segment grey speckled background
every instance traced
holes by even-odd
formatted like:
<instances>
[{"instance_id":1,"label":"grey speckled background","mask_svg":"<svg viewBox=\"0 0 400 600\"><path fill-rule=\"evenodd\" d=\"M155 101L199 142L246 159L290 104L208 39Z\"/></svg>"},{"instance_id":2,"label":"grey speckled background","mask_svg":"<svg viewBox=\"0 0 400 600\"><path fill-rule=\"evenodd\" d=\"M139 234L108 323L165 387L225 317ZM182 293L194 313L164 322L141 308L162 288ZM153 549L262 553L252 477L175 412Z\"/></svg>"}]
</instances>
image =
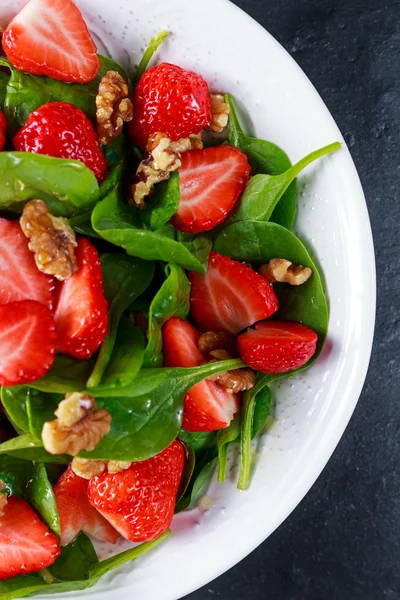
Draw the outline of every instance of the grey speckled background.
<instances>
[{"instance_id":1,"label":"grey speckled background","mask_svg":"<svg viewBox=\"0 0 400 600\"><path fill-rule=\"evenodd\" d=\"M215 581L189 596L184 600L400 600L400 419L399 378L400 338L400 268L399 264L400 178L400 0L234 0L237 4L267 28L296 60L314 84L333 115L349 145L363 184L373 228L377 258L378 290L377 322L374 349L368 377L356 411L336 451L312 490L282 526L245 560Z\"/></svg>"}]
</instances>

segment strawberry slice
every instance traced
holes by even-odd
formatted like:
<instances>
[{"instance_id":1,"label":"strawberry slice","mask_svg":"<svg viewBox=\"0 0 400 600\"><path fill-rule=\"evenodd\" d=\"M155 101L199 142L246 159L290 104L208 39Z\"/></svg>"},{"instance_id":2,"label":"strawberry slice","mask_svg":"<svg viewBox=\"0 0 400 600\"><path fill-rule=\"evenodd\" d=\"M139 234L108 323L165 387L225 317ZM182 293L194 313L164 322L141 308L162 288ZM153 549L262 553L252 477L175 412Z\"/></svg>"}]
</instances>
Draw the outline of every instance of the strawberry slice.
<instances>
[{"instance_id":1,"label":"strawberry slice","mask_svg":"<svg viewBox=\"0 0 400 600\"><path fill-rule=\"evenodd\" d=\"M186 396L184 401L183 426L187 431L213 431L228 427L234 415L240 408L239 394L229 394L224 387L215 382L204 380L193 387ZM200 333L189 323L177 317L173 317L167 321L163 328L163 346L165 361L165 366L174 367L192 367L208 362L198 348Z\"/></svg>"},{"instance_id":2,"label":"strawberry slice","mask_svg":"<svg viewBox=\"0 0 400 600\"><path fill-rule=\"evenodd\" d=\"M57 537L49 531L47 527L42 523L26 501L15 497L10 497L6 505L3 509L3 514L0 518L0 581L19 575L36 572L53 564L60 553Z\"/></svg>"},{"instance_id":3,"label":"strawberry slice","mask_svg":"<svg viewBox=\"0 0 400 600\"><path fill-rule=\"evenodd\" d=\"M8 386L29 383L42 377L52 366L54 359L56 339L54 318L49 308L35 301L26 300L18 302L13 302L6 305L0 305L0 385Z\"/></svg>"},{"instance_id":4,"label":"strawberry slice","mask_svg":"<svg viewBox=\"0 0 400 600\"><path fill-rule=\"evenodd\" d=\"M39 271L36 265L33 253L29 250L28 241L21 229L19 222L0 218L0 304L6 304L12 302L24 300L34 300L52 308L55 285L54 278Z\"/></svg>"},{"instance_id":5,"label":"strawberry slice","mask_svg":"<svg viewBox=\"0 0 400 600\"><path fill-rule=\"evenodd\" d=\"M72 0L29 0L8 26L3 35L3 47L8 59L17 69L38 75L44 75L61 81L82 83L90 81L96 77L100 68L100 62L96 52L96 48L81 13Z\"/></svg>"},{"instance_id":6,"label":"strawberry slice","mask_svg":"<svg viewBox=\"0 0 400 600\"><path fill-rule=\"evenodd\" d=\"M87 493L89 481L77 476L69 466L58 481L54 488L55 497L60 520L61 532L61 545L64 546L72 542L81 531L92 536L98 540L115 544L118 534L115 530L88 501Z\"/></svg>"},{"instance_id":7,"label":"strawberry slice","mask_svg":"<svg viewBox=\"0 0 400 600\"><path fill-rule=\"evenodd\" d=\"M104 340L108 329L108 319L107 302L104 296L101 265L97 251L87 239L81 238L78 242L76 253L78 268L77 272L68 279L60 284L55 316L57 336L57 347L60 352L80 359L87 359L96 351Z\"/></svg>"},{"instance_id":8,"label":"strawberry slice","mask_svg":"<svg viewBox=\"0 0 400 600\"><path fill-rule=\"evenodd\" d=\"M278 308L278 301L270 283L250 267L214 252L210 252L208 270L204 276L194 272L188 273L191 284L191 313L202 331L225 331L235 334L258 321L270 317Z\"/></svg>"},{"instance_id":9,"label":"strawberry slice","mask_svg":"<svg viewBox=\"0 0 400 600\"><path fill-rule=\"evenodd\" d=\"M187 152L182 155L182 165L180 169L180 200L179 209L172 219L173 225L182 232L197 233L212 229L225 220L228 214L234 206L241 195L249 179L251 167L245 154L234 147L226 145Z\"/></svg>"},{"instance_id":10,"label":"strawberry slice","mask_svg":"<svg viewBox=\"0 0 400 600\"><path fill-rule=\"evenodd\" d=\"M5 145L6 137L7 125L6 120L4 115L1 111L0 114L0 151L3 151Z\"/></svg>"},{"instance_id":11,"label":"strawberry slice","mask_svg":"<svg viewBox=\"0 0 400 600\"><path fill-rule=\"evenodd\" d=\"M153 540L166 531L170 525L174 514L177 493L184 465L184 449L181 443L175 440L172 444L156 456L141 462L132 463L130 467L115 474L105 473L91 478L89 482L88 491L89 502L107 519L124 538L133 542L143 542Z\"/></svg>"},{"instance_id":12,"label":"strawberry slice","mask_svg":"<svg viewBox=\"0 0 400 600\"><path fill-rule=\"evenodd\" d=\"M296 322L265 321L257 324L256 327L239 336L238 341L239 348L243 361L253 369L270 374L282 373L302 367L315 354L317 342L317 334L311 329Z\"/></svg>"}]
</instances>

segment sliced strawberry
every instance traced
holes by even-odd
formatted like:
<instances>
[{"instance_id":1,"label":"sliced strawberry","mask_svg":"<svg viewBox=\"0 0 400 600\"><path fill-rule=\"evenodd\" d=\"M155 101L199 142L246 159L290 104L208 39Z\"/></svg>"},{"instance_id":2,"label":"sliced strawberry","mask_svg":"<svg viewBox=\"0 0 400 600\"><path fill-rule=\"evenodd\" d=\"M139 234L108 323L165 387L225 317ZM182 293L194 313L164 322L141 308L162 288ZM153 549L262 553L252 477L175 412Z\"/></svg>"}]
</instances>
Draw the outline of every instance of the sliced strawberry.
<instances>
[{"instance_id":1,"label":"sliced strawberry","mask_svg":"<svg viewBox=\"0 0 400 600\"><path fill-rule=\"evenodd\" d=\"M64 546L72 542L81 531L86 533L101 541L109 542L114 544L118 538L118 534L115 530L88 501L87 493L88 489L89 481L77 476L69 466L57 483L54 488L55 497L60 520L61 532L61 545Z\"/></svg>"},{"instance_id":2,"label":"sliced strawberry","mask_svg":"<svg viewBox=\"0 0 400 600\"><path fill-rule=\"evenodd\" d=\"M0 114L0 151L3 151L5 145L6 137L7 125L6 120L4 115L1 111Z\"/></svg>"},{"instance_id":3,"label":"sliced strawberry","mask_svg":"<svg viewBox=\"0 0 400 600\"><path fill-rule=\"evenodd\" d=\"M130 467L115 474L106 473L90 478L88 492L89 503L103 515L124 538L133 542L143 542L153 540L166 531L170 525L174 514L177 493L184 465L184 450L181 442L175 441L163 451L150 459L140 462L132 463Z\"/></svg>"},{"instance_id":4,"label":"sliced strawberry","mask_svg":"<svg viewBox=\"0 0 400 600\"><path fill-rule=\"evenodd\" d=\"M226 331L235 334L258 321L270 317L278 308L278 300L269 282L250 267L211 251L206 275L202 275L192 272L188 274L191 284L191 313L202 331Z\"/></svg>"},{"instance_id":5,"label":"sliced strawberry","mask_svg":"<svg viewBox=\"0 0 400 600\"><path fill-rule=\"evenodd\" d=\"M15 497L10 497L6 505L3 509L3 514L0 518L0 580L29 573L36 572L53 564L60 553L57 537L49 531L47 527L42 523L26 501Z\"/></svg>"},{"instance_id":6,"label":"sliced strawberry","mask_svg":"<svg viewBox=\"0 0 400 600\"><path fill-rule=\"evenodd\" d=\"M251 169L246 155L241 152L236 148L227 145L186 152L182 156L182 165L180 169L180 198L179 209L172 219L173 225L182 232L197 233L212 229L223 221L234 206L242 193L248 181Z\"/></svg>"},{"instance_id":7,"label":"sliced strawberry","mask_svg":"<svg viewBox=\"0 0 400 600\"><path fill-rule=\"evenodd\" d=\"M46 305L51 308L53 304L53 298L55 286L55 281L53 277L41 273L36 266L33 253L29 250L28 242L18 222L0 218L0 305L22 300L34 300Z\"/></svg>"},{"instance_id":8,"label":"sliced strawberry","mask_svg":"<svg viewBox=\"0 0 400 600\"><path fill-rule=\"evenodd\" d=\"M76 253L78 271L68 279L60 284L55 316L57 336L57 347L60 352L80 359L87 359L96 351L104 340L108 329L108 317L107 302L104 295L101 264L97 251L87 239L80 238L78 242Z\"/></svg>"},{"instance_id":9,"label":"sliced strawberry","mask_svg":"<svg viewBox=\"0 0 400 600\"><path fill-rule=\"evenodd\" d=\"M234 415L240 408L239 394L229 394L224 387L215 382L204 380L193 387L186 396L184 401L183 426L187 431L211 431L226 428L230 423ZM166 367L190 367L197 366L208 362L198 348L200 333L189 323L177 317L173 317L167 321L163 328L163 347Z\"/></svg>"},{"instance_id":10,"label":"sliced strawberry","mask_svg":"<svg viewBox=\"0 0 400 600\"><path fill-rule=\"evenodd\" d=\"M4 305L0 305L0 385L7 386L30 383L42 377L51 367L54 361L56 338L54 318L49 308L35 301L26 300L18 302L14 302Z\"/></svg>"},{"instance_id":11,"label":"sliced strawberry","mask_svg":"<svg viewBox=\"0 0 400 600\"><path fill-rule=\"evenodd\" d=\"M265 321L257 324L255 329L251 329L239 336L238 341L239 348L243 361L253 369L270 374L282 373L299 368L305 364L315 354L318 337L316 333L311 329L296 322L282 321Z\"/></svg>"},{"instance_id":12,"label":"sliced strawberry","mask_svg":"<svg viewBox=\"0 0 400 600\"><path fill-rule=\"evenodd\" d=\"M96 47L80 12L72 0L29 0L8 26L3 35L3 47L7 57L14 66L20 70L39 75L44 75L61 81L82 83L90 81L96 77L100 68L100 62L96 52Z\"/></svg>"}]
</instances>

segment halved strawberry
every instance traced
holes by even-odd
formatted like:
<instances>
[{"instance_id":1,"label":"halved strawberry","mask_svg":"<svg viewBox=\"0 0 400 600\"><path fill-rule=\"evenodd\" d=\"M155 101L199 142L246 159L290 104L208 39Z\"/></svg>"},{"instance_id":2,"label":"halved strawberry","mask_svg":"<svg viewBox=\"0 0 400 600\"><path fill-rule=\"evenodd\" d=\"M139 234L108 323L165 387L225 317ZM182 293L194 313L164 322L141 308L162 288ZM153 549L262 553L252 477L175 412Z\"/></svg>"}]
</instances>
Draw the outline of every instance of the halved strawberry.
<instances>
[{"instance_id":1,"label":"halved strawberry","mask_svg":"<svg viewBox=\"0 0 400 600\"><path fill-rule=\"evenodd\" d=\"M243 361L253 369L270 374L282 373L299 368L305 364L315 354L318 337L316 333L311 329L297 322L281 321L267 321L256 324L255 329L251 329L239 336L238 341L239 348Z\"/></svg>"},{"instance_id":2,"label":"halved strawberry","mask_svg":"<svg viewBox=\"0 0 400 600\"><path fill-rule=\"evenodd\" d=\"M81 13L72 0L29 0L9 24L3 35L3 47L7 57L14 66L20 70L39 75L43 75L67 82L89 82L97 76L100 68L100 62L96 52L96 48Z\"/></svg>"},{"instance_id":3,"label":"halved strawberry","mask_svg":"<svg viewBox=\"0 0 400 600\"><path fill-rule=\"evenodd\" d=\"M7 125L6 120L4 115L1 111L0 114L0 151L3 151L5 145L6 137Z\"/></svg>"},{"instance_id":4,"label":"halved strawberry","mask_svg":"<svg viewBox=\"0 0 400 600\"><path fill-rule=\"evenodd\" d=\"M186 396L184 402L183 422L182 426L189 431L211 431L226 428L230 423L234 415L240 408L239 394L229 394L224 387L215 382L204 380L193 387ZM173 317L167 321L163 328L163 337L164 365L168 367L194 367L208 362L198 348L200 333L188 322L177 317Z\"/></svg>"},{"instance_id":5,"label":"halved strawberry","mask_svg":"<svg viewBox=\"0 0 400 600\"><path fill-rule=\"evenodd\" d=\"M61 545L64 546L72 542L81 531L86 533L101 541L105 541L114 544L118 537L118 533L101 515L89 502L87 495L89 481L77 476L69 466L58 481L54 488L55 497L60 520L61 532Z\"/></svg>"},{"instance_id":6,"label":"halved strawberry","mask_svg":"<svg viewBox=\"0 0 400 600\"><path fill-rule=\"evenodd\" d=\"M166 531L170 525L174 514L177 493L184 465L184 448L180 442L175 441L158 455L144 461L132 463L130 467L115 474L104 473L90 479L88 489L89 502L107 519L124 538L134 542L143 542L153 540Z\"/></svg>"},{"instance_id":7,"label":"halved strawberry","mask_svg":"<svg viewBox=\"0 0 400 600\"><path fill-rule=\"evenodd\" d=\"M182 165L179 172L180 176L180 198L179 209L172 219L173 225L182 232L197 233L212 229L225 220L228 214L234 206L242 193L249 179L251 167L245 154L234 147L227 145L191 151L182 154Z\"/></svg>"},{"instance_id":8,"label":"halved strawberry","mask_svg":"<svg viewBox=\"0 0 400 600\"><path fill-rule=\"evenodd\" d=\"M25 300L18 302L14 302L4 305L0 305L0 385L9 386L29 383L42 377L52 366L54 359L56 340L55 325L54 318L49 308L35 301Z\"/></svg>"},{"instance_id":9,"label":"halved strawberry","mask_svg":"<svg viewBox=\"0 0 400 600\"><path fill-rule=\"evenodd\" d=\"M80 238L76 250L76 255L78 266L78 271L68 279L60 284L55 316L57 336L57 347L60 352L80 359L87 359L96 351L104 340L108 329L108 317L107 302L104 295L101 264L97 251L87 239Z\"/></svg>"},{"instance_id":10,"label":"halved strawberry","mask_svg":"<svg viewBox=\"0 0 400 600\"><path fill-rule=\"evenodd\" d=\"M191 284L191 313L202 331L226 331L235 334L258 321L270 317L278 308L278 301L270 283L250 267L215 252L211 252L207 271L204 276L190 271L189 276Z\"/></svg>"},{"instance_id":11,"label":"halved strawberry","mask_svg":"<svg viewBox=\"0 0 400 600\"><path fill-rule=\"evenodd\" d=\"M10 221L6 219L0 218L0 304L6 304L12 302L24 300L34 300L52 308L55 285L55 281L53 277L40 272L36 266L33 253L29 250L28 241L23 232L18 221Z\"/></svg>"},{"instance_id":12,"label":"halved strawberry","mask_svg":"<svg viewBox=\"0 0 400 600\"><path fill-rule=\"evenodd\" d=\"M42 523L26 501L15 497L10 497L3 510L3 514L0 518L0 580L38 571L52 565L60 553L57 537L49 531L47 527Z\"/></svg>"}]
</instances>

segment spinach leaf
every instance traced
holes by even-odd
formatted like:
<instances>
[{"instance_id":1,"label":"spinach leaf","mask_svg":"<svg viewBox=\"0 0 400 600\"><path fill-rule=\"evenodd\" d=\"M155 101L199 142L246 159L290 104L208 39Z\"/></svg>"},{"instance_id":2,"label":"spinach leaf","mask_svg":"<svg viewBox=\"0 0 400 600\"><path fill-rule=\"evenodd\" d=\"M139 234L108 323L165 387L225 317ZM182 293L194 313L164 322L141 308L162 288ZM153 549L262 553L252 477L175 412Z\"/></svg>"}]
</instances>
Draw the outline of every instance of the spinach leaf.
<instances>
[{"instance_id":1,"label":"spinach leaf","mask_svg":"<svg viewBox=\"0 0 400 600\"><path fill-rule=\"evenodd\" d=\"M49 393L65 394L72 392L84 390L86 386L86 382L93 368L93 361L79 360L69 357L61 355L57 355L51 369L45 376L38 380L29 384L29 388L25 387L25 390L30 388ZM8 390L12 390L16 388L5 388Z\"/></svg>"},{"instance_id":2,"label":"spinach leaf","mask_svg":"<svg viewBox=\"0 0 400 600\"><path fill-rule=\"evenodd\" d=\"M63 395L52 393L44 393L37 390L29 389L27 396L27 412L31 436L41 442L41 436L44 423L55 419L54 411L58 408L59 402L63 399Z\"/></svg>"},{"instance_id":3,"label":"spinach leaf","mask_svg":"<svg viewBox=\"0 0 400 600\"><path fill-rule=\"evenodd\" d=\"M161 229L171 218L177 211L179 207L180 195L180 180L178 170L171 175L170 179L160 183L155 186L154 194L148 200L144 208L140 210L139 216L144 225L153 231Z\"/></svg>"},{"instance_id":4,"label":"spinach leaf","mask_svg":"<svg viewBox=\"0 0 400 600\"><path fill-rule=\"evenodd\" d=\"M247 155L252 168L252 175L262 174L278 175L290 169L291 163L286 153L273 143L246 135L241 127L237 114L235 103L231 95L227 94L224 99L230 107L230 132L229 139L230 143L238 148ZM296 213L297 203L296 183L292 182L284 194L281 200L272 214L271 221L275 222L289 229L292 227Z\"/></svg>"},{"instance_id":5,"label":"spinach leaf","mask_svg":"<svg viewBox=\"0 0 400 600\"><path fill-rule=\"evenodd\" d=\"M17 152L0 152L0 209L20 212L27 200L40 199L45 201L52 213L57 216L70 217L85 212L96 203L99 197L99 189L97 181L92 171L79 161L56 158L40 154Z\"/></svg>"},{"instance_id":6,"label":"spinach leaf","mask_svg":"<svg viewBox=\"0 0 400 600\"><path fill-rule=\"evenodd\" d=\"M217 462L217 458L215 457L203 465L203 461L196 461L195 469L193 475L186 492L185 496L177 503L175 512L177 513L192 507L195 501L198 497L205 486L209 481L215 469ZM197 467L200 462L201 468Z\"/></svg>"},{"instance_id":7,"label":"spinach leaf","mask_svg":"<svg viewBox=\"0 0 400 600\"><path fill-rule=\"evenodd\" d=\"M218 482L224 482L226 478L227 462L229 448L232 443L237 441L240 436L241 426L241 416L238 412L227 428L219 431L217 436L218 454L218 461L219 465L218 470Z\"/></svg>"},{"instance_id":8,"label":"spinach leaf","mask_svg":"<svg viewBox=\"0 0 400 600\"><path fill-rule=\"evenodd\" d=\"M102 182L100 186L100 200L106 197L120 182L123 176L128 158L128 144L123 132L110 143L102 146L102 150L107 162L108 172L107 177Z\"/></svg>"},{"instance_id":9,"label":"spinach leaf","mask_svg":"<svg viewBox=\"0 0 400 600\"><path fill-rule=\"evenodd\" d=\"M27 434L24 434L0 444L0 455L7 455L28 461L32 461L48 463L67 464L71 461L71 457L64 455L51 455L43 448L43 444L38 440Z\"/></svg>"},{"instance_id":10,"label":"spinach leaf","mask_svg":"<svg viewBox=\"0 0 400 600\"><path fill-rule=\"evenodd\" d=\"M98 239L101 239L99 235L94 231L91 225L91 221L92 209L74 217L69 217L69 223L73 230L78 234L85 237L90 237Z\"/></svg>"},{"instance_id":11,"label":"spinach leaf","mask_svg":"<svg viewBox=\"0 0 400 600\"><path fill-rule=\"evenodd\" d=\"M272 395L270 389L266 386L259 390L255 397L253 416L252 427L252 432L251 437L253 439L259 435L266 427L267 420L270 415L272 407Z\"/></svg>"},{"instance_id":12,"label":"spinach leaf","mask_svg":"<svg viewBox=\"0 0 400 600\"><path fill-rule=\"evenodd\" d=\"M3 112L4 103L7 91L7 86L10 78L10 74L6 72L2 71L0 71L0 108Z\"/></svg>"},{"instance_id":13,"label":"spinach leaf","mask_svg":"<svg viewBox=\"0 0 400 600\"><path fill-rule=\"evenodd\" d=\"M172 227L164 227L157 231L153 231L142 229L136 211L133 207L122 204L118 196L118 188L115 188L106 198L97 204L92 213L92 227L102 238L111 243L125 249L128 254L147 260L160 260L166 262L174 262L187 269L202 273L206 272L201 264L182 243L175 241L176 230Z\"/></svg>"},{"instance_id":14,"label":"spinach leaf","mask_svg":"<svg viewBox=\"0 0 400 600\"><path fill-rule=\"evenodd\" d=\"M177 265L172 263L165 267L166 278L159 290L154 297L151 303L148 315L147 345L145 350L144 363L144 367L152 367L161 366L163 361L162 348L162 326L168 319L174 316L178 316L185 319L190 311L190 285L184 271Z\"/></svg>"},{"instance_id":15,"label":"spinach leaf","mask_svg":"<svg viewBox=\"0 0 400 600\"><path fill-rule=\"evenodd\" d=\"M182 428L179 434L179 439L192 448L196 452L202 450L216 447L217 437L217 431L205 432L189 432Z\"/></svg>"},{"instance_id":16,"label":"spinach leaf","mask_svg":"<svg viewBox=\"0 0 400 600\"><path fill-rule=\"evenodd\" d=\"M47 584L37 575L23 575L0 581L0 596L2 600L11 600L24 597L40 590Z\"/></svg>"},{"instance_id":17,"label":"spinach leaf","mask_svg":"<svg viewBox=\"0 0 400 600\"><path fill-rule=\"evenodd\" d=\"M184 233L177 231L176 239L186 247L191 253L203 266L204 270L207 270L209 256L212 246L212 239L210 233L205 232L198 234L194 234Z\"/></svg>"},{"instance_id":18,"label":"spinach leaf","mask_svg":"<svg viewBox=\"0 0 400 600\"><path fill-rule=\"evenodd\" d=\"M109 305L109 331L101 347L94 369L87 382L87 387L91 388L99 385L109 362L114 348L119 322L123 313L135 299L144 292L152 280L154 273L154 264L123 254L105 254L101 257L103 277L104 292Z\"/></svg>"},{"instance_id":19,"label":"spinach leaf","mask_svg":"<svg viewBox=\"0 0 400 600\"><path fill-rule=\"evenodd\" d=\"M309 154L285 172L279 175L255 175L249 182L241 199L237 212L230 217L230 223L249 220L268 221L271 219L273 212L278 203L289 186L300 173L305 168L314 161L326 154L334 151L340 149L341 144L336 142L313 152Z\"/></svg>"},{"instance_id":20,"label":"spinach leaf","mask_svg":"<svg viewBox=\"0 0 400 600\"><path fill-rule=\"evenodd\" d=\"M60 581L82 581L89 578L90 569L99 563L95 550L91 541L82 531L71 544L61 548L61 553L53 565L47 568L54 578Z\"/></svg>"},{"instance_id":21,"label":"spinach leaf","mask_svg":"<svg viewBox=\"0 0 400 600\"><path fill-rule=\"evenodd\" d=\"M138 66L134 79L135 86L139 80L144 73L147 69L150 62L159 47L169 35L168 31L162 30L155 36L151 39L145 52Z\"/></svg>"},{"instance_id":22,"label":"spinach leaf","mask_svg":"<svg viewBox=\"0 0 400 600\"><path fill-rule=\"evenodd\" d=\"M34 464L31 462L5 455L0 455L0 479L5 485L5 489L7 494L24 498L26 487L31 478L33 477Z\"/></svg>"},{"instance_id":23,"label":"spinach leaf","mask_svg":"<svg viewBox=\"0 0 400 600\"><path fill-rule=\"evenodd\" d=\"M195 467L195 463L196 459L195 453L193 449L190 445L184 444L185 448L185 459L183 471L181 477L178 490L176 497L176 503L177 505L185 495L189 485L192 478ZM175 511L176 513L176 506Z\"/></svg>"},{"instance_id":24,"label":"spinach leaf","mask_svg":"<svg viewBox=\"0 0 400 600\"><path fill-rule=\"evenodd\" d=\"M29 502L41 516L43 520L56 535L60 537L61 533L60 526L60 522L55 499L53 488L48 478L46 468L43 463L35 463L34 468L33 477L30 481L27 488L27 499Z\"/></svg>"},{"instance_id":25,"label":"spinach leaf","mask_svg":"<svg viewBox=\"0 0 400 600\"><path fill-rule=\"evenodd\" d=\"M279 284L274 287L279 299L279 309L277 314L280 319L298 321L313 329L318 335L318 348L321 349L327 332L328 324L328 310L327 303L319 273L308 252L300 240L292 233L278 224L268 222L250 221L245 221L228 226L218 237L214 247L215 251L240 261L244 261L256 265L268 262L272 258L280 257L311 268L313 273L309 280L301 286L290 286L286 284Z\"/></svg>"},{"instance_id":26,"label":"spinach leaf","mask_svg":"<svg viewBox=\"0 0 400 600\"><path fill-rule=\"evenodd\" d=\"M101 440L93 451L80 453L81 457L92 459L140 461L151 457L165 449L177 436L181 426L184 398L189 389L212 374L243 367L242 360L235 359L189 368L168 368L142 369L132 383L124 388L104 391L94 388L91 392L96 398L96 405L106 409L112 416L110 432Z\"/></svg>"},{"instance_id":27,"label":"spinach leaf","mask_svg":"<svg viewBox=\"0 0 400 600\"><path fill-rule=\"evenodd\" d=\"M4 408L7 417L17 432L21 434L30 432L26 405L27 389L21 386L3 387L1 389L1 402Z\"/></svg>"}]
</instances>

